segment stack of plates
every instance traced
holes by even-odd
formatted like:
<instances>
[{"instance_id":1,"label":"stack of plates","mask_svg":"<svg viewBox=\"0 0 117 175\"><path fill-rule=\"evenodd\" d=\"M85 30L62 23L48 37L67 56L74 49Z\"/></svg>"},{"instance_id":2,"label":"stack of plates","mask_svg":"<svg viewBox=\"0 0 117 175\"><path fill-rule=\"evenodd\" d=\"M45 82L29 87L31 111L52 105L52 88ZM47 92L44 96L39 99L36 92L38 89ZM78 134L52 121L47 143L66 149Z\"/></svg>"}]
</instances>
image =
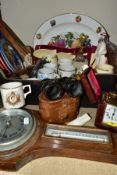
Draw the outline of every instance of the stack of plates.
<instances>
[{"instance_id":1,"label":"stack of plates","mask_svg":"<svg viewBox=\"0 0 117 175\"><path fill-rule=\"evenodd\" d=\"M20 56L17 52L8 41L3 38L0 38L0 68L6 72L9 73L13 73L20 70L24 68L23 61L22 63L22 58Z\"/></svg>"}]
</instances>

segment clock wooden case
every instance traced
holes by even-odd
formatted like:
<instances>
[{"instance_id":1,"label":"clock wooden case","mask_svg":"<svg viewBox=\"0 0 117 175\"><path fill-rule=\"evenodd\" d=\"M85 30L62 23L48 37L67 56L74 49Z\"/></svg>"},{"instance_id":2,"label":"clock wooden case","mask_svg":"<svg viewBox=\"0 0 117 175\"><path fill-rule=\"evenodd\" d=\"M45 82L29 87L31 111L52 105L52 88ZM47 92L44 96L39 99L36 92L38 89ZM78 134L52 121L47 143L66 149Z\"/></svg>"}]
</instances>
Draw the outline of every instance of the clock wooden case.
<instances>
[{"instance_id":1,"label":"clock wooden case","mask_svg":"<svg viewBox=\"0 0 117 175\"><path fill-rule=\"evenodd\" d=\"M101 103L99 103L97 110L96 118L95 123L96 126L100 128L107 129L113 132L117 132L117 93L115 92L106 92L103 97Z\"/></svg>"}]
</instances>

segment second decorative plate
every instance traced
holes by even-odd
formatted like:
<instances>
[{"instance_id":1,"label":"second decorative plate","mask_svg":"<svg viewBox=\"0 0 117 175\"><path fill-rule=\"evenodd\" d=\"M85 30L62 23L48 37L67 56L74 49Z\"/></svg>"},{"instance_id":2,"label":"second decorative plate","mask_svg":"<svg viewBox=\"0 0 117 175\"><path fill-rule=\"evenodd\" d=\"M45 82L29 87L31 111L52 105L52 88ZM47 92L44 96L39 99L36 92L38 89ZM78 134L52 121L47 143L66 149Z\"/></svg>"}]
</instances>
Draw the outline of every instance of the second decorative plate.
<instances>
[{"instance_id":1,"label":"second decorative plate","mask_svg":"<svg viewBox=\"0 0 117 175\"><path fill-rule=\"evenodd\" d=\"M1 39L0 42L0 51L2 58L11 71L14 72L18 70L23 69L24 67L22 60L20 56L17 52L11 45L9 42L4 39Z\"/></svg>"}]
</instances>

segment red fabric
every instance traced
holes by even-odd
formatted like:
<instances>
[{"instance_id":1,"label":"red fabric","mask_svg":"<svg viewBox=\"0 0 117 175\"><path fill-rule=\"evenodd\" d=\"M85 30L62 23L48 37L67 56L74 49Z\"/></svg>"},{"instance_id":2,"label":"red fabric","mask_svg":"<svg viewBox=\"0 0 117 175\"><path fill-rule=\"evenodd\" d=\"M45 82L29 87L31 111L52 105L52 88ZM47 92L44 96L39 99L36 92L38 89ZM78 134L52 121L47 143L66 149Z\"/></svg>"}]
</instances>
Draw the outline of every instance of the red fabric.
<instances>
[{"instance_id":1,"label":"red fabric","mask_svg":"<svg viewBox=\"0 0 117 175\"><path fill-rule=\"evenodd\" d=\"M71 53L77 55L80 50L80 48L65 48L53 46L47 45L36 45L35 50L40 49L50 49L51 50L55 49L58 51L56 52L60 52ZM83 53L86 54L87 54L86 57L89 61L90 60L91 54L95 52L97 47L96 46L92 46L90 47L86 47L83 49Z\"/></svg>"}]
</instances>

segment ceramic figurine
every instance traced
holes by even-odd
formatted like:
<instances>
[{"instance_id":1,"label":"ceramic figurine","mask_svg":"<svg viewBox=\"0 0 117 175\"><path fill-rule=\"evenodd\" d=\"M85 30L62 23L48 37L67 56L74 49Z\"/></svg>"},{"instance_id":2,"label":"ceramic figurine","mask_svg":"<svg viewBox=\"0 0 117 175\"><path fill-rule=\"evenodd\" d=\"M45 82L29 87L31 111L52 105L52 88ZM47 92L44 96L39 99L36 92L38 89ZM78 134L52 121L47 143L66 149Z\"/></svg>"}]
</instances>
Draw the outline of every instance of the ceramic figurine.
<instances>
[{"instance_id":1,"label":"ceramic figurine","mask_svg":"<svg viewBox=\"0 0 117 175\"><path fill-rule=\"evenodd\" d=\"M92 54L90 62L90 66L91 64L92 66L96 71L98 73L107 73L105 74L113 73L113 69L114 69L112 65L108 64L108 60L106 56L107 51L106 46L106 44L104 40L100 40L97 47L96 52Z\"/></svg>"}]
</instances>

